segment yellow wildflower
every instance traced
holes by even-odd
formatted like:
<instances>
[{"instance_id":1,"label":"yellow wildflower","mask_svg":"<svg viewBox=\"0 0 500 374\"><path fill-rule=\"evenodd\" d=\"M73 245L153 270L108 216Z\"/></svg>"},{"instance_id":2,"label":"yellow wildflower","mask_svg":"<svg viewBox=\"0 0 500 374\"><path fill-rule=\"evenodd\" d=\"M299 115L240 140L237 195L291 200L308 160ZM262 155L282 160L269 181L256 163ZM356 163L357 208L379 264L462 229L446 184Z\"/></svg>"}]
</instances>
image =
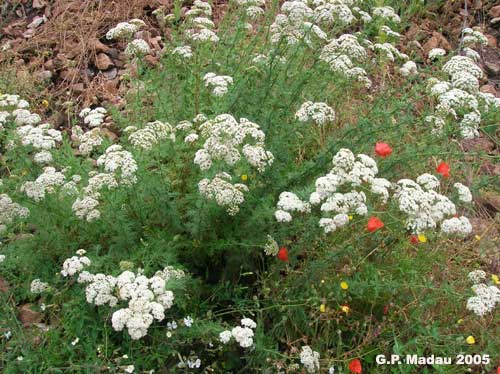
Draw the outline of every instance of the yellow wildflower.
<instances>
[{"instance_id":1,"label":"yellow wildflower","mask_svg":"<svg viewBox=\"0 0 500 374\"><path fill-rule=\"evenodd\" d=\"M419 234L418 237L419 242L424 243L428 242L427 241L427 239L425 235L423 234Z\"/></svg>"},{"instance_id":2,"label":"yellow wildflower","mask_svg":"<svg viewBox=\"0 0 500 374\"><path fill-rule=\"evenodd\" d=\"M325 313L326 312L326 308L325 304L321 304L319 308L319 309L321 313Z\"/></svg>"},{"instance_id":3,"label":"yellow wildflower","mask_svg":"<svg viewBox=\"0 0 500 374\"><path fill-rule=\"evenodd\" d=\"M49 104L48 100L44 99L43 101L42 99L42 105L47 108L48 108Z\"/></svg>"},{"instance_id":4,"label":"yellow wildflower","mask_svg":"<svg viewBox=\"0 0 500 374\"><path fill-rule=\"evenodd\" d=\"M457 322L457 324L460 324L464 322L464 320L462 319L458 319Z\"/></svg>"},{"instance_id":5,"label":"yellow wildflower","mask_svg":"<svg viewBox=\"0 0 500 374\"><path fill-rule=\"evenodd\" d=\"M340 286L343 290L347 290L349 287L348 283L344 281L343 280L340 284Z\"/></svg>"},{"instance_id":6,"label":"yellow wildflower","mask_svg":"<svg viewBox=\"0 0 500 374\"><path fill-rule=\"evenodd\" d=\"M499 285L500 284L500 280L498 275L494 274L492 274L491 278L493 282L495 285Z\"/></svg>"},{"instance_id":7,"label":"yellow wildflower","mask_svg":"<svg viewBox=\"0 0 500 374\"><path fill-rule=\"evenodd\" d=\"M342 305L341 307L342 313L343 311L346 315L350 313L350 309L349 306L345 305Z\"/></svg>"},{"instance_id":8,"label":"yellow wildflower","mask_svg":"<svg viewBox=\"0 0 500 374\"><path fill-rule=\"evenodd\" d=\"M352 217L354 216L350 215L348 216L349 220L352 220L354 218Z\"/></svg>"},{"instance_id":9,"label":"yellow wildflower","mask_svg":"<svg viewBox=\"0 0 500 374\"><path fill-rule=\"evenodd\" d=\"M241 175L241 179L244 183L245 182L248 180L248 176L246 174L242 174L244 175Z\"/></svg>"},{"instance_id":10,"label":"yellow wildflower","mask_svg":"<svg viewBox=\"0 0 500 374\"><path fill-rule=\"evenodd\" d=\"M478 241L481 240L481 236L477 235L475 235L475 239Z\"/></svg>"},{"instance_id":11,"label":"yellow wildflower","mask_svg":"<svg viewBox=\"0 0 500 374\"><path fill-rule=\"evenodd\" d=\"M466 339L467 344L471 345L475 344L475 338L471 335L470 337L469 335Z\"/></svg>"}]
</instances>

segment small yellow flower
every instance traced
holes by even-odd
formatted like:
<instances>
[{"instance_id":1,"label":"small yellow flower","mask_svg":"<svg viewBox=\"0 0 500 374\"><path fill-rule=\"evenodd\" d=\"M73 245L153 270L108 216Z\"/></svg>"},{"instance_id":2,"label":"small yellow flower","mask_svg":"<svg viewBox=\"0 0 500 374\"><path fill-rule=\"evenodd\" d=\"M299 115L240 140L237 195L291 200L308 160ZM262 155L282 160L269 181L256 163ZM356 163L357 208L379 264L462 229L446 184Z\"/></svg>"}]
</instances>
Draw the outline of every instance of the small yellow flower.
<instances>
[{"instance_id":1,"label":"small yellow flower","mask_svg":"<svg viewBox=\"0 0 500 374\"><path fill-rule=\"evenodd\" d=\"M244 183L245 182L248 180L248 176L246 174L242 174L244 175L241 175L241 179Z\"/></svg>"},{"instance_id":2,"label":"small yellow flower","mask_svg":"<svg viewBox=\"0 0 500 374\"><path fill-rule=\"evenodd\" d=\"M465 321L462 319L458 319L457 322L457 324L461 324Z\"/></svg>"},{"instance_id":3,"label":"small yellow flower","mask_svg":"<svg viewBox=\"0 0 500 374\"><path fill-rule=\"evenodd\" d=\"M492 274L491 278L493 282L495 285L499 285L500 284L500 280L499 276L495 275L497 274Z\"/></svg>"},{"instance_id":4,"label":"small yellow flower","mask_svg":"<svg viewBox=\"0 0 500 374\"><path fill-rule=\"evenodd\" d=\"M350 313L350 309L349 306L345 305L341 306L342 313L343 311L346 315Z\"/></svg>"},{"instance_id":5,"label":"small yellow flower","mask_svg":"<svg viewBox=\"0 0 500 374\"><path fill-rule=\"evenodd\" d=\"M427 239L425 235L423 234L419 234L418 237L419 242L424 243L428 242L427 241Z\"/></svg>"},{"instance_id":6,"label":"small yellow flower","mask_svg":"<svg viewBox=\"0 0 500 374\"><path fill-rule=\"evenodd\" d=\"M481 240L481 236L479 235L475 235L475 239L478 241Z\"/></svg>"},{"instance_id":7,"label":"small yellow flower","mask_svg":"<svg viewBox=\"0 0 500 374\"><path fill-rule=\"evenodd\" d=\"M325 304L321 304L319 308L319 309L321 313L325 313L326 312L326 308Z\"/></svg>"},{"instance_id":8,"label":"small yellow flower","mask_svg":"<svg viewBox=\"0 0 500 374\"><path fill-rule=\"evenodd\" d=\"M466 339L467 344L471 345L475 344L475 338L471 335L470 337L469 335Z\"/></svg>"},{"instance_id":9,"label":"small yellow flower","mask_svg":"<svg viewBox=\"0 0 500 374\"><path fill-rule=\"evenodd\" d=\"M349 220L352 220L354 218L352 217L354 216L350 215L348 216Z\"/></svg>"},{"instance_id":10,"label":"small yellow flower","mask_svg":"<svg viewBox=\"0 0 500 374\"><path fill-rule=\"evenodd\" d=\"M49 104L48 100L44 99L43 101L42 99L42 105L47 108L49 105Z\"/></svg>"},{"instance_id":11,"label":"small yellow flower","mask_svg":"<svg viewBox=\"0 0 500 374\"><path fill-rule=\"evenodd\" d=\"M343 290L347 290L349 287L348 283L344 281L343 280L340 284L340 286Z\"/></svg>"}]
</instances>

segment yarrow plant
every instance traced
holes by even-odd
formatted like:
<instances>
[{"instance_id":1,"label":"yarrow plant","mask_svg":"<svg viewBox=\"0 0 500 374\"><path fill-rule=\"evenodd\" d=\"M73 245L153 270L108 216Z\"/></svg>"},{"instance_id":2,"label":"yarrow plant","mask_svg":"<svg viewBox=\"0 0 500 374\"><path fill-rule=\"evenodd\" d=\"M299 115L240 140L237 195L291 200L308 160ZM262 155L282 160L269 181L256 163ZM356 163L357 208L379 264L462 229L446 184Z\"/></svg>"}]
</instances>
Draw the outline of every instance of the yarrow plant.
<instances>
[{"instance_id":1,"label":"yarrow plant","mask_svg":"<svg viewBox=\"0 0 500 374\"><path fill-rule=\"evenodd\" d=\"M100 107L101 93L83 95L87 109L68 104L64 125L51 125L58 109L35 97L31 105L44 109L39 115L19 95L0 95L0 234L1 290L11 302L4 303L0 331L7 342L6 371L38 372L67 366L68 356L73 367L93 366L119 372L185 371L224 372L368 372L386 369L367 360L367 352L387 350L387 341L403 346L411 340L418 351L424 350L421 333L442 355L464 350L463 344L481 344L487 352L497 349L491 331L471 331L468 339L457 339L457 326L441 316L457 313L453 276L444 288L435 272L454 274L461 258L474 263L473 251L463 251L450 262L447 258L463 246L481 245L481 261L489 259L488 232L476 236L472 195L480 197L484 188L497 190L490 176L479 174L462 183L464 172L455 142L445 142L432 131L448 136L455 127L468 136L491 130L499 100L478 90L484 76L477 48L486 41L478 29L463 30L461 53L436 49L420 60L417 43L403 44L408 19L416 12L428 13L421 1L402 8L401 19L389 1L373 3L356 0L285 1L275 5L261 0L236 0L214 10L208 2L198 1L146 9L158 22L132 20L115 25L101 41L119 50L117 58L110 52L119 70L126 55L116 99ZM475 283L466 308L488 323L498 303L498 277L475 271L468 277ZM17 321L30 312L35 311L34 333L45 349L17 337ZM159 61L154 67L139 61L147 53ZM432 130L415 126L421 112ZM422 79L436 73L423 97ZM415 312L400 314L401 308L410 304ZM395 342L392 331L407 331ZM441 334L427 333L439 323ZM90 334L79 334L83 322ZM466 326L480 330L484 323ZM88 346L97 350L89 359Z\"/></svg>"}]
</instances>

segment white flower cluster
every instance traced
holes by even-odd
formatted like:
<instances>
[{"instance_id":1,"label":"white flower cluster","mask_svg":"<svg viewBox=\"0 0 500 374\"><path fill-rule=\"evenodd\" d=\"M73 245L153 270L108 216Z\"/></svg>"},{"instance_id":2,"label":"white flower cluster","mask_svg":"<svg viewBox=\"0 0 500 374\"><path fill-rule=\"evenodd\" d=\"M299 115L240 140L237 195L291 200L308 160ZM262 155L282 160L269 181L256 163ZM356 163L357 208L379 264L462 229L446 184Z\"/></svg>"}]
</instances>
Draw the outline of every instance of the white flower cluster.
<instances>
[{"instance_id":1,"label":"white flower cluster","mask_svg":"<svg viewBox=\"0 0 500 374\"><path fill-rule=\"evenodd\" d=\"M134 40L128 43L124 52L127 56L135 57L142 56L146 55L150 53L150 48L148 44L145 40L141 39L134 39Z\"/></svg>"},{"instance_id":2,"label":"white flower cluster","mask_svg":"<svg viewBox=\"0 0 500 374\"><path fill-rule=\"evenodd\" d=\"M327 40L327 34L317 25L310 22L314 20L314 11L303 2L299 1L285 1L281 7L281 13L277 15L273 23L270 28L270 38L272 43L278 43L284 39L288 45L295 45L303 40L308 46L313 47L313 41L323 42ZM318 14L322 17L322 23L327 23L335 18L334 10L324 9L322 13Z\"/></svg>"},{"instance_id":3,"label":"white flower cluster","mask_svg":"<svg viewBox=\"0 0 500 374\"><path fill-rule=\"evenodd\" d=\"M382 59L388 60L394 62L396 59L405 61L408 60L408 55L400 52L395 46L391 44L386 42L387 43L376 43L369 47L380 55Z\"/></svg>"},{"instance_id":4,"label":"white flower cluster","mask_svg":"<svg viewBox=\"0 0 500 374\"><path fill-rule=\"evenodd\" d=\"M264 246L264 252L267 256L271 256L273 257L277 255L279 251L279 247L277 242L276 241L271 235L267 235L267 241Z\"/></svg>"},{"instance_id":5,"label":"white flower cluster","mask_svg":"<svg viewBox=\"0 0 500 374\"><path fill-rule=\"evenodd\" d=\"M253 346L253 341L254 333L253 329L255 329L257 325L252 319L248 318L243 318L240 322L240 326L235 326L232 330L228 330L224 331L219 334L219 340L224 344L229 343L232 338L243 348L249 348Z\"/></svg>"},{"instance_id":6,"label":"white flower cluster","mask_svg":"<svg viewBox=\"0 0 500 374\"><path fill-rule=\"evenodd\" d=\"M194 55L190 46L179 46L181 47L177 47L172 50L172 54L180 57L184 59L189 59Z\"/></svg>"},{"instance_id":7,"label":"white flower cluster","mask_svg":"<svg viewBox=\"0 0 500 374\"><path fill-rule=\"evenodd\" d=\"M301 200L298 196L291 192L284 191L280 194L279 199L277 206L278 209L275 213L275 217L278 222L288 222L292 221L292 216L289 212L309 213L311 209L310 204Z\"/></svg>"},{"instance_id":8,"label":"white flower cluster","mask_svg":"<svg viewBox=\"0 0 500 374\"><path fill-rule=\"evenodd\" d=\"M85 108L79 113L79 117L83 119L84 123L85 124L92 128L97 127L99 127L104 121L105 116L107 113L106 109L101 107L98 107L93 109L89 108Z\"/></svg>"},{"instance_id":9,"label":"white flower cluster","mask_svg":"<svg viewBox=\"0 0 500 374\"><path fill-rule=\"evenodd\" d=\"M35 127L29 124L22 126L17 129L17 134L20 136L22 145L26 146L30 145L36 149L48 150L56 147L57 143L62 141L62 136L61 132L52 128L50 124L45 123Z\"/></svg>"},{"instance_id":10,"label":"white flower cluster","mask_svg":"<svg viewBox=\"0 0 500 374\"><path fill-rule=\"evenodd\" d=\"M474 284L484 283L486 281L486 277L487 275L485 271L481 270L475 270L470 272L469 271L468 277L470 281Z\"/></svg>"},{"instance_id":11,"label":"white flower cluster","mask_svg":"<svg viewBox=\"0 0 500 374\"><path fill-rule=\"evenodd\" d=\"M41 122L41 118L38 114L32 113L27 109L16 109L12 111L11 116L14 120L14 121L17 126L21 126L26 125L33 126Z\"/></svg>"},{"instance_id":12,"label":"white flower cluster","mask_svg":"<svg viewBox=\"0 0 500 374\"><path fill-rule=\"evenodd\" d=\"M408 228L414 233L421 233L428 229L435 229L438 223L443 220L446 215L454 215L456 211L455 205L447 198L433 190L439 185L439 181L433 176L426 174L417 178L417 182L409 179L403 179L397 182L397 189L394 197L398 204L400 211L407 215L406 223ZM432 178L432 181L427 180Z\"/></svg>"},{"instance_id":13,"label":"white flower cluster","mask_svg":"<svg viewBox=\"0 0 500 374\"><path fill-rule=\"evenodd\" d=\"M444 234L464 236L469 235L472 231L472 226L469 220L466 217L462 216L460 217L454 217L450 219L443 220L441 224L441 230Z\"/></svg>"},{"instance_id":14,"label":"white flower cluster","mask_svg":"<svg viewBox=\"0 0 500 374\"><path fill-rule=\"evenodd\" d=\"M258 125L242 117L239 121L229 114L222 114L217 116L212 120L205 121L200 127L200 134L205 140L203 148L198 150L195 155L194 163L199 166L201 170L207 170L211 168L214 161L223 161L230 166L235 165L241 158L241 152L245 157L246 161L260 172L264 172L265 168L273 163L274 158L271 152L265 150L264 145L265 135ZM254 145L248 142L255 141Z\"/></svg>"},{"instance_id":15,"label":"white flower cluster","mask_svg":"<svg viewBox=\"0 0 500 374\"><path fill-rule=\"evenodd\" d=\"M261 8L265 6L265 0L237 0L237 4L244 9L247 17L251 19L256 19L261 16L265 14L265 12L263 8Z\"/></svg>"},{"instance_id":16,"label":"white flower cluster","mask_svg":"<svg viewBox=\"0 0 500 374\"><path fill-rule=\"evenodd\" d=\"M74 256L64 262L62 276L71 276L79 273L78 283L86 284L86 299L88 303L100 306L108 304L111 308L115 306L121 301L127 302L127 307L116 310L112 316L112 326L117 331L121 331L126 327L133 340L140 339L146 335L149 327L155 319L161 322L165 317L165 311L173 306L174 296L172 291L166 289L167 282L173 278L178 279L184 277L184 272L168 267L161 271L156 272L154 276L149 278L139 273L134 273L126 270L116 277L100 273L92 274L87 271L82 271L84 267L90 265L90 261L87 257L83 257L84 251L78 256Z\"/></svg>"},{"instance_id":17,"label":"white flower cluster","mask_svg":"<svg viewBox=\"0 0 500 374\"><path fill-rule=\"evenodd\" d=\"M45 167L42 174L39 175L35 181L29 181L24 183L21 187L21 191L25 193L28 197L38 202L44 199L47 193L51 194L55 192L57 187L62 186L65 181L65 176L63 172L58 171L53 167Z\"/></svg>"},{"instance_id":18,"label":"white flower cluster","mask_svg":"<svg viewBox=\"0 0 500 374\"><path fill-rule=\"evenodd\" d=\"M212 16L212 10L211 5L207 2L206 2L199 0L195 0L193 4L190 8L186 13L186 17Z\"/></svg>"},{"instance_id":19,"label":"white flower cluster","mask_svg":"<svg viewBox=\"0 0 500 374\"><path fill-rule=\"evenodd\" d=\"M0 233L6 230L6 225L11 223L15 218L19 217L24 218L29 215L29 210L14 202L12 200L7 194L0 194Z\"/></svg>"},{"instance_id":20,"label":"white flower cluster","mask_svg":"<svg viewBox=\"0 0 500 374\"><path fill-rule=\"evenodd\" d=\"M486 272L479 270L469 272L468 277L473 284L472 289L475 295L475 296L469 298L467 302L467 309L479 316L482 317L493 311L497 304L500 304L500 289L494 285L490 285L486 284Z\"/></svg>"},{"instance_id":21,"label":"white flower cluster","mask_svg":"<svg viewBox=\"0 0 500 374\"><path fill-rule=\"evenodd\" d=\"M17 125L28 124L34 125L40 122L41 118L36 114L32 114L25 109L29 108L29 103L25 100L21 99L19 95L0 94L0 131L4 129L4 125L6 124L9 119L13 118Z\"/></svg>"},{"instance_id":22,"label":"white flower cluster","mask_svg":"<svg viewBox=\"0 0 500 374\"><path fill-rule=\"evenodd\" d=\"M367 51L359 42L356 36L352 34L344 34L339 37L331 40L328 44L323 47L320 54L320 60L321 60L329 64L330 68L334 71L342 74L349 78L355 79L363 83L368 87L370 87L371 83L367 76L366 71L358 65L365 61L367 57Z\"/></svg>"},{"instance_id":23,"label":"white flower cluster","mask_svg":"<svg viewBox=\"0 0 500 374\"><path fill-rule=\"evenodd\" d=\"M223 172L217 174L211 180L207 178L202 179L197 185L202 196L209 200L215 200L218 205L225 208L229 215L236 215L239 211L239 207L244 201L244 193L249 191L246 185L238 183L234 184L231 183L231 176L227 173Z\"/></svg>"},{"instance_id":24,"label":"white flower cluster","mask_svg":"<svg viewBox=\"0 0 500 374\"><path fill-rule=\"evenodd\" d=\"M324 102L317 102L305 101L296 113L295 116L300 122L306 122L311 121L320 126L324 125L328 123L332 123L335 119L335 113L333 109Z\"/></svg>"},{"instance_id":25,"label":"white flower cluster","mask_svg":"<svg viewBox=\"0 0 500 374\"><path fill-rule=\"evenodd\" d=\"M473 47L482 45L486 45L488 44L488 40L486 37L479 29L475 28L474 29L470 28L466 28L462 31L463 39L463 44L467 47Z\"/></svg>"},{"instance_id":26,"label":"white flower cluster","mask_svg":"<svg viewBox=\"0 0 500 374\"><path fill-rule=\"evenodd\" d=\"M458 182L454 184L454 186L457 190L459 197L460 202L468 203L472 202L472 196L471 192L468 187Z\"/></svg>"},{"instance_id":27,"label":"white flower cluster","mask_svg":"<svg viewBox=\"0 0 500 374\"><path fill-rule=\"evenodd\" d=\"M224 96L228 91L228 86L233 84L233 79L229 76L219 76L211 72L206 74L203 78L204 84L205 82L205 87L212 89L212 94L217 97Z\"/></svg>"},{"instance_id":28,"label":"white flower cluster","mask_svg":"<svg viewBox=\"0 0 500 374\"><path fill-rule=\"evenodd\" d=\"M157 121L147 123L143 129L136 130L129 135L128 139L133 146L141 148L147 150L151 149L154 145L158 143L162 140L169 139L175 142L175 130L169 123L165 123L157 120Z\"/></svg>"},{"instance_id":29,"label":"white flower cluster","mask_svg":"<svg viewBox=\"0 0 500 374\"><path fill-rule=\"evenodd\" d=\"M372 12L372 16L374 17L378 17L391 21L395 23L400 23L401 19L400 18L392 7L388 6L385 6L381 7L377 7L373 8Z\"/></svg>"},{"instance_id":30,"label":"white flower cluster","mask_svg":"<svg viewBox=\"0 0 500 374\"><path fill-rule=\"evenodd\" d=\"M137 170L137 164L130 152L123 150L122 146L118 145L112 145L106 149L106 152L97 159L97 166L104 167L105 173L99 173L93 172L89 173L88 185L83 190L84 193L82 197L78 197L74 202L72 206L72 210L79 219L83 219L89 222L95 221L101 217L101 213L97 208L99 205L100 192L103 188L112 189L122 185L129 186L136 183L137 179L135 174Z\"/></svg>"},{"instance_id":31,"label":"white flower cluster","mask_svg":"<svg viewBox=\"0 0 500 374\"><path fill-rule=\"evenodd\" d=\"M300 361L304 366L306 369L308 373L314 373L318 372L320 368L320 364L319 360L321 355L317 352L312 350L312 348L308 346L303 346L301 350L300 357Z\"/></svg>"},{"instance_id":32,"label":"white flower cluster","mask_svg":"<svg viewBox=\"0 0 500 374\"><path fill-rule=\"evenodd\" d=\"M481 69L470 57L464 56L454 56L444 65L442 70L448 74L450 78L450 82L445 82L432 78L429 81L429 91L431 95L436 97L438 103L435 109L435 114L425 118L425 122L434 125L433 132L439 133L449 117L453 122L458 121L458 127L463 138L473 138L479 136L478 128L481 122L481 112L488 112L491 107L500 107L500 99L495 98L492 94L479 92L479 80L484 75Z\"/></svg>"},{"instance_id":33,"label":"white flower cluster","mask_svg":"<svg viewBox=\"0 0 500 374\"><path fill-rule=\"evenodd\" d=\"M404 63L400 69L401 76L402 75L406 77L409 76L413 76L417 74L418 73L417 69L417 65L412 61L406 61L408 62Z\"/></svg>"},{"instance_id":34,"label":"white flower cluster","mask_svg":"<svg viewBox=\"0 0 500 374\"><path fill-rule=\"evenodd\" d=\"M215 32L211 30L214 26L214 23L207 17L211 17L212 13L211 5L207 2L195 0L194 3L186 13L187 22L194 26L186 31L186 35L191 41L203 43L208 42L217 43L219 39Z\"/></svg>"},{"instance_id":35,"label":"white flower cluster","mask_svg":"<svg viewBox=\"0 0 500 374\"><path fill-rule=\"evenodd\" d=\"M83 255L86 253L85 250L77 250L77 256L73 256L65 260L63 264L61 274L65 277L74 275L79 273L86 267L91 265L90 259Z\"/></svg>"},{"instance_id":36,"label":"white flower cluster","mask_svg":"<svg viewBox=\"0 0 500 374\"><path fill-rule=\"evenodd\" d=\"M88 131L84 132L80 126L74 126L72 129L72 140L78 144L78 149L83 156L87 156L91 154L94 149L102 144L104 140L102 133L100 128L94 128Z\"/></svg>"},{"instance_id":37,"label":"white flower cluster","mask_svg":"<svg viewBox=\"0 0 500 374\"><path fill-rule=\"evenodd\" d=\"M396 202L400 211L406 215L406 227L414 233L421 233L429 229L434 229L441 223L441 231L446 234L455 234L461 236L469 234L472 229L470 223L466 217L444 219L456 214L456 208L452 201L435 191L440 186L440 182L435 176L428 174L421 175L415 181L408 179L403 179L394 184L383 178L376 177L378 173L377 163L367 155L362 154L354 155L349 149L342 149L333 157L333 167L329 173L317 179L315 184L316 188L309 198L309 202L303 201L291 192L281 192L274 217L280 222L288 222L292 220L291 212L309 213L312 206L319 205L322 213L328 216L319 219L319 225L327 234L349 223L349 214L366 215L368 211L367 198L364 191L357 191L358 187L368 188L382 203L387 203L390 198ZM470 202L470 192L467 187L461 184L454 185L459 191L459 197L462 202ZM348 187L348 192L342 192L344 187Z\"/></svg>"},{"instance_id":38,"label":"white flower cluster","mask_svg":"<svg viewBox=\"0 0 500 374\"><path fill-rule=\"evenodd\" d=\"M445 50L441 48L434 48L429 51L428 56L429 60L434 61L432 60L436 60L446 55L446 50Z\"/></svg>"},{"instance_id":39,"label":"white flower cluster","mask_svg":"<svg viewBox=\"0 0 500 374\"><path fill-rule=\"evenodd\" d=\"M50 287L48 283L43 282L39 279L35 279L31 282L30 287L30 292L35 294L39 294L45 292L50 289Z\"/></svg>"},{"instance_id":40,"label":"white flower cluster","mask_svg":"<svg viewBox=\"0 0 500 374\"><path fill-rule=\"evenodd\" d=\"M118 23L115 27L109 30L106 34L106 39L110 40L121 39L126 39L132 37L134 33L138 31L141 27L145 26L144 21L137 19L133 19L127 22L122 22Z\"/></svg>"},{"instance_id":41,"label":"white flower cluster","mask_svg":"<svg viewBox=\"0 0 500 374\"><path fill-rule=\"evenodd\" d=\"M135 184L137 180L136 176L137 164L131 153L122 149L124 148L120 145L115 144L107 148L104 154L97 159L97 166L102 166L107 173L112 173L122 184L129 185Z\"/></svg>"}]
</instances>

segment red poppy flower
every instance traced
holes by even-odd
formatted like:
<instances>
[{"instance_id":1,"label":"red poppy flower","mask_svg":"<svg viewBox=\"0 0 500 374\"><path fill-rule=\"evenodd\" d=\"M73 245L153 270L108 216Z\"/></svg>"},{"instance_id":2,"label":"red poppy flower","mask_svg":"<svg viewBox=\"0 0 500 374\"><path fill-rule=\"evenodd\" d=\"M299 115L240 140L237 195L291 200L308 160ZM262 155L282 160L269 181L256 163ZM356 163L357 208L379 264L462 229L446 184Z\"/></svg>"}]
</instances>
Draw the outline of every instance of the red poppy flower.
<instances>
[{"instance_id":1,"label":"red poppy flower","mask_svg":"<svg viewBox=\"0 0 500 374\"><path fill-rule=\"evenodd\" d=\"M412 235L410 238L411 243L414 244L418 244L419 242L418 237L416 235Z\"/></svg>"},{"instance_id":2,"label":"red poppy flower","mask_svg":"<svg viewBox=\"0 0 500 374\"><path fill-rule=\"evenodd\" d=\"M368 221L367 226L367 230L371 232L374 232L379 229L384 227L384 224L379 218L375 217L371 217Z\"/></svg>"},{"instance_id":3,"label":"red poppy flower","mask_svg":"<svg viewBox=\"0 0 500 374\"><path fill-rule=\"evenodd\" d=\"M377 154L378 155L382 157L385 157L391 154L393 150L392 149L387 143L379 142L377 142L375 146L375 151Z\"/></svg>"},{"instance_id":4,"label":"red poppy flower","mask_svg":"<svg viewBox=\"0 0 500 374\"><path fill-rule=\"evenodd\" d=\"M362 372L362 368L361 361L358 359L353 359L349 364L349 369L351 372L352 373L361 374Z\"/></svg>"},{"instance_id":5,"label":"red poppy flower","mask_svg":"<svg viewBox=\"0 0 500 374\"><path fill-rule=\"evenodd\" d=\"M389 305L385 305L383 309L383 314L386 315L388 314L389 310Z\"/></svg>"},{"instance_id":6,"label":"red poppy flower","mask_svg":"<svg viewBox=\"0 0 500 374\"><path fill-rule=\"evenodd\" d=\"M442 162L437 166L436 171L444 177L449 177L450 175L450 170L451 170L448 164L444 162Z\"/></svg>"},{"instance_id":7,"label":"red poppy flower","mask_svg":"<svg viewBox=\"0 0 500 374\"><path fill-rule=\"evenodd\" d=\"M289 260L288 255L288 251L286 247L281 247L277 255L278 259L284 262L288 262Z\"/></svg>"},{"instance_id":8,"label":"red poppy flower","mask_svg":"<svg viewBox=\"0 0 500 374\"><path fill-rule=\"evenodd\" d=\"M500 374L500 367L497 367L497 374Z\"/></svg>"}]
</instances>

